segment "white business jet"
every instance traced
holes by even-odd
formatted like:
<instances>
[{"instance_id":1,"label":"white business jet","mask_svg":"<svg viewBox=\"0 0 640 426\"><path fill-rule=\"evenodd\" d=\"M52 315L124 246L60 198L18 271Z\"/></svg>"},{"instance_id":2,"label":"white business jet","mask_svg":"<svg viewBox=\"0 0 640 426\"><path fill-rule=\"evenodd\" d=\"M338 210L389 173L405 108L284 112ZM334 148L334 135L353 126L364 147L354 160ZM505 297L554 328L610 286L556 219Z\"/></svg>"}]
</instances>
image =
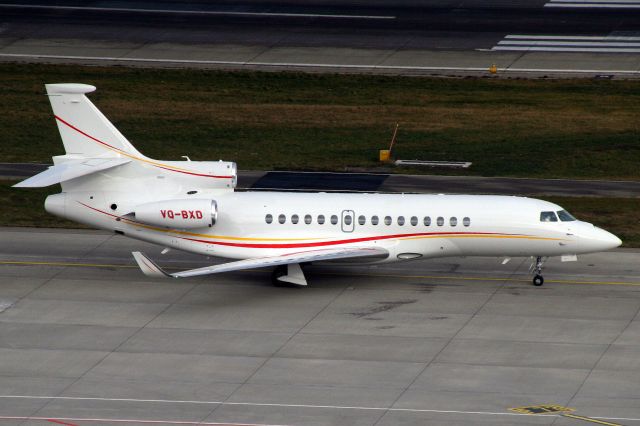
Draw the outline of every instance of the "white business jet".
<instances>
[{"instance_id":1,"label":"white business jet","mask_svg":"<svg viewBox=\"0 0 640 426\"><path fill-rule=\"evenodd\" d=\"M168 274L142 252L132 252L143 274L154 277L190 277L251 268L274 267L273 280L275 284L307 285L301 266L313 262L383 263L451 256L471 256L532 257L533 285L543 285L542 269L544 260L550 256L560 256L565 260L575 260L577 254L597 252L619 247L621 240L607 231L577 220L559 205L540 200L513 196L329 193L236 192L237 170L233 162L167 161L152 160L139 152L86 97L95 87L83 84L47 84L46 88L66 153L53 158L54 166L20 183L15 187L42 187L60 183L63 192L46 197L45 209L54 215L137 239L173 249L236 260L226 263Z\"/></svg>"}]
</instances>

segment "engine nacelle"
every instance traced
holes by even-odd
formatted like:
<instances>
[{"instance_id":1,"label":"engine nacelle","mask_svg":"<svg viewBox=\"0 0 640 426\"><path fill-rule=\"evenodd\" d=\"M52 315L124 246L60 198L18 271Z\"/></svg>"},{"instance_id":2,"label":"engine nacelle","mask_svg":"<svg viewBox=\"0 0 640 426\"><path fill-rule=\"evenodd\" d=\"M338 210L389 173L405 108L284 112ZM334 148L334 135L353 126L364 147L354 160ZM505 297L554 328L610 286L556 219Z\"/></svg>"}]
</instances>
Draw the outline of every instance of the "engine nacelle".
<instances>
[{"instance_id":1,"label":"engine nacelle","mask_svg":"<svg viewBox=\"0 0 640 426\"><path fill-rule=\"evenodd\" d=\"M179 199L177 200L170 200L148 203L137 206L134 211L136 221L142 222L147 224L173 228L186 229L207 227L211 227L216 223L217 217L217 204L215 200L207 199Z\"/></svg>"}]
</instances>

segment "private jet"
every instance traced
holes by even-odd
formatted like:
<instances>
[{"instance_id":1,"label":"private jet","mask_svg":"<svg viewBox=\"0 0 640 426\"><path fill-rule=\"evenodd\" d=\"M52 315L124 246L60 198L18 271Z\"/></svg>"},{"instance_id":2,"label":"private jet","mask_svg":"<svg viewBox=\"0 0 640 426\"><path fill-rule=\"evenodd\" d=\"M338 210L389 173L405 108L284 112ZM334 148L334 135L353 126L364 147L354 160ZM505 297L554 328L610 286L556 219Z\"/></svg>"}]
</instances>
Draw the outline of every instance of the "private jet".
<instances>
[{"instance_id":1,"label":"private jet","mask_svg":"<svg viewBox=\"0 0 640 426\"><path fill-rule=\"evenodd\" d=\"M45 171L15 185L20 188L61 185L62 192L47 197L44 206L47 212L79 223L164 247L209 256L225 258L230 262L172 273L166 272L141 251L132 253L142 272L148 276L182 278L264 267L274 267L272 278L275 285L308 285L302 268L309 263L342 262L353 264L375 264L457 256L532 257L533 285L540 286L545 282L542 273L544 261L553 255L567 261L575 260L578 254L598 252L618 247L622 241L614 235L589 223L579 221L563 208L551 202L515 196L424 194L337 193L236 191L237 168L235 163L223 161L161 161L146 157L129 142L85 95L97 89L84 83L46 84L46 89L66 153L52 158L54 165Z\"/></svg>"}]
</instances>

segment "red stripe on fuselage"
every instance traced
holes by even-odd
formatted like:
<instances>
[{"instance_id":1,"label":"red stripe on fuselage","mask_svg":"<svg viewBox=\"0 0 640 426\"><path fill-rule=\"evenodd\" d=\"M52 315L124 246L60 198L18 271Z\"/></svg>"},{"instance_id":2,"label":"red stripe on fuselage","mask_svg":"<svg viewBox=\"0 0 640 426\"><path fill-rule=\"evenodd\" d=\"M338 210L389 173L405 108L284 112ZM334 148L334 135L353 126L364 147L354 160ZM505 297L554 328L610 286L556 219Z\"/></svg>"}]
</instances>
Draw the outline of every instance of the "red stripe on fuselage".
<instances>
[{"instance_id":1,"label":"red stripe on fuselage","mask_svg":"<svg viewBox=\"0 0 640 426\"><path fill-rule=\"evenodd\" d=\"M404 239L413 237L436 236L441 236L443 237L461 235L470 235L485 236L492 235L521 236L517 234L486 233L474 232L433 232L431 233L416 233L400 234L380 235L374 236L340 240L335 240L319 242L301 243L240 243L232 242L212 241L182 237L179 238L190 241L215 245L245 248L274 248L278 249L293 248L304 248L321 247L337 245L341 245L364 242L394 239Z\"/></svg>"},{"instance_id":2,"label":"red stripe on fuselage","mask_svg":"<svg viewBox=\"0 0 640 426\"><path fill-rule=\"evenodd\" d=\"M342 245L354 243L375 241L379 240L402 239L414 237L442 236L443 237L460 235L487 236L527 237L522 234L515 234L472 232L429 232L425 233L415 233L399 234L381 235L366 237L347 239L305 243L241 243L221 241L216 241L197 239L177 236L178 238L189 241L213 245L243 248L271 248L278 249L323 247L337 245ZM78 201L78 203L92 210L116 218L120 217L119 216L100 210ZM137 224L144 225L143 223L128 219L123 219L133 225Z\"/></svg>"}]
</instances>

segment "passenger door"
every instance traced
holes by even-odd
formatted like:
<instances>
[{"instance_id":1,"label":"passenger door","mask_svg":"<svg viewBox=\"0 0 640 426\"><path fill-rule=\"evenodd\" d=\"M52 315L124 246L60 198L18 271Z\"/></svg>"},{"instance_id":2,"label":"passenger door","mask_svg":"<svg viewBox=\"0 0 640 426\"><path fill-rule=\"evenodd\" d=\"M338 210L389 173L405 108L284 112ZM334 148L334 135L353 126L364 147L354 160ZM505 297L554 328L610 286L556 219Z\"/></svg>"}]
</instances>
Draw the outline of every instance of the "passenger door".
<instances>
[{"instance_id":1,"label":"passenger door","mask_svg":"<svg viewBox=\"0 0 640 426\"><path fill-rule=\"evenodd\" d=\"M343 233L344 232L353 232L355 227L355 215L353 210L343 210L342 212L341 219L342 217L341 223Z\"/></svg>"}]
</instances>

